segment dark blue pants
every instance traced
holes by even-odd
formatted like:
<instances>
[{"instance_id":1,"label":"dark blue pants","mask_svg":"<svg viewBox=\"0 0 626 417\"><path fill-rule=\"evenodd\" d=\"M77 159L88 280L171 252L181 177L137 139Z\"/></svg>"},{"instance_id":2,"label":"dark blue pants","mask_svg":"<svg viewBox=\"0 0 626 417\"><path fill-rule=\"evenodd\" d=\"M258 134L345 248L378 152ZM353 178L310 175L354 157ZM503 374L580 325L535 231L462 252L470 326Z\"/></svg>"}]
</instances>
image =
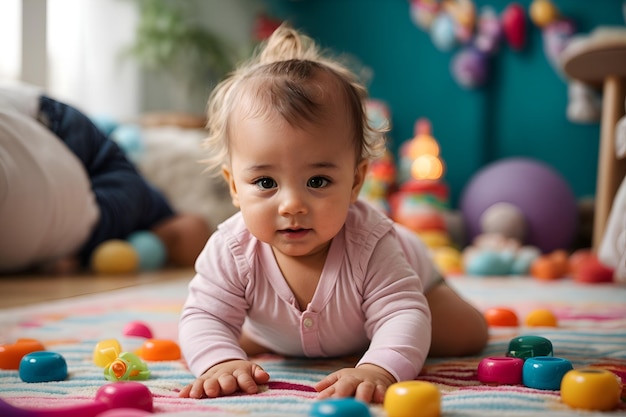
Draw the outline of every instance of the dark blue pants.
<instances>
[{"instance_id":1,"label":"dark blue pants","mask_svg":"<svg viewBox=\"0 0 626 417\"><path fill-rule=\"evenodd\" d=\"M80 160L87 171L100 213L100 219L92 234L79 254L83 266L87 264L92 253L96 246L106 240L117 238L123 239L136 230L147 230L159 222L173 215L173 211L163 195L143 178L116 143L107 137L93 124L89 118L75 108L42 95L40 99L40 108L39 119L55 134L63 141Z\"/></svg>"}]
</instances>

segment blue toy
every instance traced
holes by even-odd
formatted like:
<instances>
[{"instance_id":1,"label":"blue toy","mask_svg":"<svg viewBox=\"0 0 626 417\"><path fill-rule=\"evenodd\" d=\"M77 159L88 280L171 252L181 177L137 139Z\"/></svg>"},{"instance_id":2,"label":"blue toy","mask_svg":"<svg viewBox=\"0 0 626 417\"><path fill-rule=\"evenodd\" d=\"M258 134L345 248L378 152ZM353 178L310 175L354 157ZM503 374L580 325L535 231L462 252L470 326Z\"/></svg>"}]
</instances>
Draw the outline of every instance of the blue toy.
<instances>
[{"instance_id":1,"label":"blue toy","mask_svg":"<svg viewBox=\"0 0 626 417\"><path fill-rule=\"evenodd\" d=\"M167 257L167 253L166 248L162 241L153 233L149 231L137 231L128 236L127 241L131 244L138 254L139 258L139 268L142 270L155 270L161 268L166 263Z\"/></svg>"},{"instance_id":2,"label":"blue toy","mask_svg":"<svg viewBox=\"0 0 626 417\"><path fill-rule=\"evenodd\" d=\"M19 375L22 380L29 383L40 382L61 381L67 378L68 374L66 361L63 356L58 353L47 351L36 351L28 354L23 357L19 366Z\"/></svg>"},{"instance_id":3,"label":"blue toy","mask_svg":"<svg viewBox=\"0 0 626 417\"><path fill-rule=\"evenodd\" d=\"M364 403L353 398L344 398L336 399L331 399L321 400L313 404L308 417L370 417L371 415L368 406Z\"/></svg>"},{"instance_id":4,"label":"blue toy","mask_svg":"<svg viewBox=\"0 0 626 417\"><path fill-rule=\"evenodd\" d=\"M522 376L523 384L530 388L546 390L560 390L561 382L566 373L573 369L572 363L568 360L563 358L548 356L540 356L538 357L528 358L523 365Z\"/></svg>"}]
</instances>

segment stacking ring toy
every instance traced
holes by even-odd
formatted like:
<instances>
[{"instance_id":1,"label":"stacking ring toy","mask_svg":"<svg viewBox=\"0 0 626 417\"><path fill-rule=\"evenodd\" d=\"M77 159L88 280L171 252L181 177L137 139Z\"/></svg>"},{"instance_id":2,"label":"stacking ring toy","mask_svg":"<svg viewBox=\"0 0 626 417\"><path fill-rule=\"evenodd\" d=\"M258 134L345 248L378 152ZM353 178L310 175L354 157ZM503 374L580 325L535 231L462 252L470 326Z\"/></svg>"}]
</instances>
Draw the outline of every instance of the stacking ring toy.
<instances>
[{"instance_id":1,"label":"stacking ring toy","mask_svg":"<svg viewBox=\"0 0 626 417\"><path fill-rule=\"evenodd\" d=\"M565 374L573 369L571 362L567 359L548 356L541 356L527 359L523 365L522 374L523 384L530 388L545 390L559 390L561 386L561 382Z\"/></svg>"},{"instance_id":2,"label":"stacking ring toy","mask_svg":"<svg viewBox=\"0 0 626 417\"><path fill-rule=\"evenodd\" d=\"M521 336L513 339L509 342L508 351L506 356L520 358L526 360L527 358L539 356L553 356L553 350L552 343L545 337L528 335L529 336Z\"/></svg>"},{"instance_id":3,"label":"stacking ring toy","mask_svg":"<svg viewBox=\"0 0 626 417\"><path fill-rule=\"evenodd\" d=\"M38 351L29 353L22 358L19 368L19 375L22 380L29 383L40 382L61 381L67 378L68 374L67 368L67 364L63 356L57 353L49 351Z\"/></svg>"},{"instance_id":4,"label":"stacking ring toy","mask_svg":"<svg viewBox=\"0 0 626 417\"><path fill-rule=\"evenodd\" d=\"M477 370L478 380L483 383L490 384L499 384L514 385L522 383L522 371L524 363L524 360L520 358L510 357L488 357L480 360Z\"/></svg>"},{"instance_id":5,"label":"stacking ring toy","mask_svg":"<svg viewBox=\"0 0 626 417\"><path fill-rule=\"evenodd\" d=\"M309 413L309 417L342 417L346 416L351 417L372 417L367 404L353 398L334 398L332 399L320 400L314 404Z\"/></svg>"},{"instance_id":6,"label":"stacking ring toy","mask_svg":"<svg viewBox=\"0 0 626 417\"><path fill-rule=\"evenodd\" d=\"M590 410L607 411L611 410L617 407L620 401L621 389L621 381L619 377L610 371L602 369L581 369L568 371L563 377L560 388L562 401L573 408Z\"/></svg>"},{"instance_id":7,"label":"stacking ring toy","mask_svg":"<svg viewBox=\"0 0 626 417\"><path fill-rule=\"evenodd\" d=\"M383 405L388 417L436 417L440 416L441 410L441 395L437 387L433 384L428 382L412 380L394 383L387 389L384 400Z\"/></svg>"}]
</instances>

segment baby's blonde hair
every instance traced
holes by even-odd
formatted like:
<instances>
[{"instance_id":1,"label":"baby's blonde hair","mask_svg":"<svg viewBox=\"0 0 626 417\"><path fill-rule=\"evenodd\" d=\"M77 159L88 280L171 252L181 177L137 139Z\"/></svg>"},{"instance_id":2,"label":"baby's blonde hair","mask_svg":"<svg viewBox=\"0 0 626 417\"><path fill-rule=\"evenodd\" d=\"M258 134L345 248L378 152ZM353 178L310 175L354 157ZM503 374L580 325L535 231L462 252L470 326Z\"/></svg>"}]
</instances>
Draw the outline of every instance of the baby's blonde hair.
<instances>
[{"instance_id":1,"label":"baby's blonde hair","mask_svg":"<svg viewBox=\"0 0 626 417\"><path fill-rule=\"evenodd\" d=\"M313 82L320 73L328 73L341 91L352 119L357 159L374 159L381 155L385 147L385 133L389 130L387 126L373 127L368 120L365 104L368 92L351 71L337 60L325 56L310 37L302 34L283 23L257 51L252 58L234 71L215 88L209 98L207 112L209 135L202 145L209 150L209 155L204 161L207 165L207 170L214 170L228 162L230 123L233 112L242 108L245 102L249 112L255 116L267 116L278 113L291 125L299 123L318 123L323 110L315 99L320 96L319 86Z\"/></svg>"}]
</instances>

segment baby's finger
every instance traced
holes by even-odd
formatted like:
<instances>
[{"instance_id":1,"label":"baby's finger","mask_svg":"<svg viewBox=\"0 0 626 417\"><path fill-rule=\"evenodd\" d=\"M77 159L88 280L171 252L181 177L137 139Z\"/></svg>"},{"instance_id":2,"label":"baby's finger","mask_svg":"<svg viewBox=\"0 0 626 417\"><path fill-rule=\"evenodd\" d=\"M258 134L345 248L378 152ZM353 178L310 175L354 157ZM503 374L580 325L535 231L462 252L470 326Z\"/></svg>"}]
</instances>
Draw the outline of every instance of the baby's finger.
<instances>
[{"instance_id":1,"label":"baby's finger","mask_svg":"<svg viewBox=\"0 0 626 417\"><path fill-rule=\"evenodd\" d=\"M238 383L236 377L231 374L225 374L218 377L218 381L221 393L224 395L228 395L234 393L238 388Z\"/></svg>"},{"instance_id":2,"label":"baby's finger","mask_svg":"<svg viewBox=\"0 0 626 417\"><path fill-rule=\"evenodd\" d=\"M246 372L240 372L236 377L239 388L244 392L248 394L254 394L258 392L258 386L252 376Z\"/></svg>"},{"instance_id":3,"label":"baby's finger","mask_svg":"<svg viewBox=\"0 0 626 417\"><path fill-rule=\"evenodd\" d=\"M210 378L200 382L200 393L204 393L207 397L212 398L217 398L220 394L220 386L218 381L214 378ZM192 389L192 395L194 392L196 383L194 383L194 389ZM200 396L198 397L192 397L195 398L203 398Z\"/></svg>"},{"instance_id":4,"label":"baby's finger","mask_svg":"<svg viewBox=\"0 0 626 417\"><path fill-rule=\"evenodd\" d=\"M369 403L373 400L376 391L376 387L373 383L369 382L362 382L357 386L355 394L355 398L364 402Z\"/></svg>"}]
</instances>

